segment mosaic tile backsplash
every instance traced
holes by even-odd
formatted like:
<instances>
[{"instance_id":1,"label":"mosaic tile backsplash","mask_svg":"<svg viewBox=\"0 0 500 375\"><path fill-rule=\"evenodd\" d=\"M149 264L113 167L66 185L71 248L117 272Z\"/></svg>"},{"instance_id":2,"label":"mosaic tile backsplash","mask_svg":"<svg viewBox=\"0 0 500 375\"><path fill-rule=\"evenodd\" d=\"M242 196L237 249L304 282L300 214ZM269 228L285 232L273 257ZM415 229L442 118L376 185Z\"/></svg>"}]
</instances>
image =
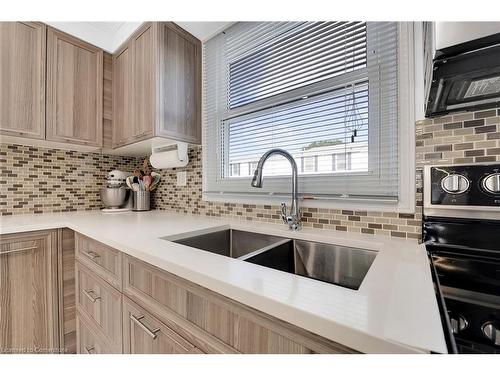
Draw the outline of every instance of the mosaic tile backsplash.
<instances>
[{"instance_id":1,"label":"mosaic tile backsplash","mask_svg":"<svg viewBox=\"0 0 500 375\"><path fill-rule=\"evenodd\" d=\"M420 121L416 125L416 214L312 208L302 208L304 226L330 230L344 231L398 237L421 238L422 200L422 167L426 164L450 164L500 161L500 108L454 115ZM142 160L131 158L1 144L0 149L0 213L4 215L98 209L101 205L99 195L99 188L104 182L105 173L113 169L132 170ZM192 147L189 151L190 163L186 168L161 170L162 181L158 189L153 195L153 208L191 214L280 223L280 208L276 206L207 202L202 200L202 147ZM187 187L176 187L176 173L180 170L187 170Z\"/></svg>"},{"instance_id":2,"label":"mosaic tile backsplash","mask_svg":"<svg viewBox=\"0 0 500 375\"><path fill-rule=\"evenodd\" d=\"M40 213L98 209L102 207L99 195L99 189L104 183L107 172L116 169L132 171L137 164L135 158L121 157L89 153L4 144L3 142L0 146L0 215L7 215L29 213Z\"/></svg>"},{"instance_id":3,"label":"mosaic tile backsplash","mask_svg":"<svg viewBox=\"0 0 500 375\"><path fill-rule=\"evenodd\" d=\"M416 123L416 161L421 166L427 164L458 164L492 162L500 161L500 108L447 116L434 119L427 119Z\"/></svg>"},{"instance_id":4,"label":"mosaic tile backsplash","mask_svg":"<svg viewBox=\"0 0 500 375\"><path fill-rule=\"evenodd\" d=\"M434 119L427 119L416 123L416 181L415 214L404 214L392 212L382 212L311 208L302 208L304 226L322 229L421 239L422 199L422 169L425 164L451 164L500 161L500 108L447 116ZM177 212L222 217L232 217L240 219L280 223L280 207L276 206L207 202L202 200L201 146L189 149L190 164L181 170L187 170L188 182L186 187L176 187L176 169L160 171L164 180L153 198L154 206L159 209L172 210Z\"/></svg>"},{"instance_id":5,"label":"mosaic tile backsplash","mask_svg":"<svg viewBox=\"0 0 500 375\"><path fill-rule=\"evenodd\" d=\"M189 164L186 168L172 169L159 171L162 175L162 182L154 195L153 204L155 208L190 214L198 214L217 217L227 217L252 221L252 220L275 223L282 223L280 216L280 206L208 202L202 200L202 151L200 146L189 149ZM331 230L345 231L361 233L413 238L420 238L420 232L421 208L419 207L416 214L401 214L390 212L357 211L334 209L308 208L302 207L303 226ZM178 170L187 170L187 187L176 187L176 174ZM420 192L417 198L421 203Z\"/></svg>"}]
</instances>

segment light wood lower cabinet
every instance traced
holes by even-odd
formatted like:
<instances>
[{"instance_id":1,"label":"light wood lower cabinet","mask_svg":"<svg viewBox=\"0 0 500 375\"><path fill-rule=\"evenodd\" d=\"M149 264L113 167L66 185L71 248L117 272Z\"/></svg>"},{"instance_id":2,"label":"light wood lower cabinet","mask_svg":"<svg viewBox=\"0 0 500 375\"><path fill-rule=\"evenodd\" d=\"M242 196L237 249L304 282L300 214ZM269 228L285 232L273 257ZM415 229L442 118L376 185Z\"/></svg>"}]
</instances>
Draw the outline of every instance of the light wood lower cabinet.
<instances>
[{"instance_id":1,"label":"light wood lower cabinet","mask_svg":"<svg viewBox=\"0 0 500 375\"><path fill-rule=\"evenodd\" d=\"M57 268L58 264L57 249L57 236L55 231L40 231L36 232L0 236L0 353L48 353L59 352L60 343L59 338L58 287Z\"/></svg>"},{"instance_id":2,"label":"light wood lower cabinet","mask_svg":"<svg viewBox=\"0 0 500 375\"><path fill-rule=\"evenodd\" d=\"M170 328L150 314L144 309L135 304L129 299L124 296L123 305L123 323L124 353L135 354L178 354L201 353L201 351Z\"/></svg>"},{"instance_id":3,"label":"light wood lower cabinet","mask_svg":"<svg viewBox=\"0 0 500 375\"><path fill-rule=\"evenodd\" d=\"M130 256L121 253L95 241L76 234L77 268L77 314L90 329L84 332L87 336L78 338L79 347L78 352L83 353L85 347L96 347L90 337L93 332L108 352L115 353L146 354L232 353L279 354L338 353L357 353L352 349L265 314ZM116 277L109 279L109 273L101 273L103 264L112 265L118 260L122 265L122 272L113 272L114 276L121 275L122 293L110 283L117 284ZM102 257L112 255L107 262L96 265L84 254L95 250ZM79 264L80 260L86 260L86 265ZM122 346L117 344L120 338ZM93 349L97 352L105 349ZM117 304L121 298L122 305ZM84 329L80 323L79 330Z\"/></svg>"},{"instance_id":4,"label":"light wood lower cabinet","mask_svg":"<svg viewBox=\"0 0 500 375\"><path fill-rule=\"evenodd\" d=\"M96 325L113 347L120 351L122 343L122 325L121 321L122 301L122 294L106 282L95 275L89 269L77 262L76 267L76 303L77 309L80 315L84 315Z\"/></svg>"},{"instance_id":5,"label":"light wood lower cabinet","mask_svg":"<svg viewBox=\"0 0 500 375\"><path fill-rule=\"evenodd\" d=\"M71 354L76 353L76 317L75 294L75 256L74 231L67 228L57 229L59 255L58 274L60 299L59 304L60 340L61 348L64 348L64 353Z\"/></svg>"},{"instance_id":6,"label":"light wood lower cabinet","mask_svg":"<svg viewBox=\"0 0 500 375\"><path fill-rule=\"evenodd\" d=\"M160 319L171 322L170 325L180 332L191 335L191 341L198 339L218 348L222 353L287 354L328 353L354 353L352 349L309 332L244 305L132 257L123 255L123 293L137 304L146 309Z\"/></svg>"},{"instance_id":7,"label":"light wood lower cabinet","mask_svg":"<svg viewBox=\"0 0 500 375\"><path fill-rule=\"evenodd\" d=\"M115 352L111 347L99 333L97 329L87 320L83 317L78 314L76 319L77 339L77 354L111 354Z\"/></svg>"},{"instance_id":8,"label":"light wood lower cabinet","mask_svg":"<svg viewBox=\"0 0 500 375\"><path fill-rule=\"evenodd\" d=\"M256 310L120 252L87 237L75 234L75 242L71 240L72 230L41 231L0 236L0 353L51 352L71 352L71 339L76 324L76 352L81 353L284 353L290 354L313 353L355 353L352 349L309 332ZM74 279L76 289L76 317L75 321L75 293L71 290ZM76 252L76 266L73 260L73 244Z\"/></svg>"},{"instance_id":9,"label":"light wood lower cabinet","mask_svg":"<svg viewBox=\"0 0 500 375\"><path fill-rule=\"evenodd\" d=\"M75 247L76 259L82 264L89 268L94 273L101 278L117 289L121 291L121 274L122 268L121 261L122 253L119 251L83 235L76 233L75 236Z\"/></svg>"}]
</instances>

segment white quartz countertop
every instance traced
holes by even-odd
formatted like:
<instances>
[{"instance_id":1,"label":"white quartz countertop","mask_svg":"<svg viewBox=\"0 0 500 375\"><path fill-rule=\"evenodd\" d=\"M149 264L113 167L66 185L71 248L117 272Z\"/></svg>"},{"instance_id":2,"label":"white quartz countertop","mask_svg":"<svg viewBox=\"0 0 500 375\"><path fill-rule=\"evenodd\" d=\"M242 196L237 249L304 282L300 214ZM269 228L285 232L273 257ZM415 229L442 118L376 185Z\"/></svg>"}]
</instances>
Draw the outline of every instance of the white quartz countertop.
<instances>
[{"instance_id":1,"label":"white quartz countertop","mask_svg":"<svg viewBox=\"0 0 500 375\"><path fill-rule=\"evenodd\" d=\"M11 216L0 218L0 234L67 227L130 255L254 308L359 351L369 353L392 353L447 352L425 247L412 240L305 228L297 232L291 232L283 225L175 214L167 211L133 212L107 214L96 211ZM374 250L379 251L359 289L354 290L263 267L174 243L160 238L193 231L202 231L216 227L230 228Z\"/></svg>"}]
</instances>

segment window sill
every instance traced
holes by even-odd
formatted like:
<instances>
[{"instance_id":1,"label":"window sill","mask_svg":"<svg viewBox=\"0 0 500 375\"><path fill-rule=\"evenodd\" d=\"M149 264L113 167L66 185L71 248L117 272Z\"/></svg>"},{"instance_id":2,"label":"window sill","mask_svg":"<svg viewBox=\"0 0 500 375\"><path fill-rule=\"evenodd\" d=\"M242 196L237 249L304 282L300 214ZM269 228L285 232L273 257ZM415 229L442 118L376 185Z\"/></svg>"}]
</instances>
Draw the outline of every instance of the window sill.
<instances>
[{"instance_id":1,"label":"window sill","mask_svg":"<svg viewBox=\"0 0 500 375\"><path fill-rule=\"evenodd\" d=\"M407 213L411 214L415 213L415 198L410 202L403 202L395 200L372 199L352 198L342 198L319 199L299 199L299 206L304 207L353 210L361 211L386 212ZM203 192L203 200L209 202L244 204L267 205L279 206L281 202L289 202L291 197L281 196L270 196L238 194Z\"/></svg>"}]
</instances>

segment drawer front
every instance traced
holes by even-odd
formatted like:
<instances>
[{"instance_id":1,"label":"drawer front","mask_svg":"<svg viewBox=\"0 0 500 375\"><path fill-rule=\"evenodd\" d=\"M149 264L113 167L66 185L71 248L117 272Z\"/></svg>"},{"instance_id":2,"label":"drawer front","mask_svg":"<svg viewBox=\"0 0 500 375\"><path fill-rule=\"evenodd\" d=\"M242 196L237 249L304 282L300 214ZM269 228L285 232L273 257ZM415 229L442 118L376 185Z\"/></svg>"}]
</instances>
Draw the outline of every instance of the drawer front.
<instances>
[{"instance_id":1,"label":"drawer front","mask_svg":"<svg viewBox=\"0 0 500 375\"><path fill-rule=\"evenodd\" d=\"M145 308L169 325L176 324L176 331L193 342L205 352L226 353L275 354L340 353L351 353L355 351L340 344L318 336L241 304L167 272L154 267L128 255L124 255L123 284L123 294Z\"/></svg>"},{"instance_id":2,"label":"drawer front","mask_svg":"<svg viewBox=\"0 0 500 375\"><path fill-rule=\"evenodd\" d=\"M108 246L77 233L75 235L75 241L76 257L80 262L88 267L98 275L119 290L121 290L121 252Z\"/></svg>"},{"instance_id":3,"label":"drawer front","mask_svg":"<svg viewBox=\"0 0 500 375\"><path fill-rule=\"evenodd\" d=\"M124 353L132 354L198 354L203 353L192 344L140 307L124 296L123 311Z\"/></svg>"},{"instance_id":4,"label":"drawer front","mask_svg":"<svg viewBox=\"0 0 500 375\"><path fill-rule=\"evenodd\" d=\"M80 314L87 316L87 318L95 323L98 328L106 338L116 346L121 346L121 338L122 334L121 329L121 293L95 275L87 268L77 262L76 267L76 291L77 289L76 301L77 309Z\"/></svg>"},{"instance_id":5,"label":"drawer front","mask_svg":"<svg viewBox=\"0 0 500 375\"><path fill-rule=\"evenodd\" d=\"M81 318L78 314L76 318L77 326L77 354L110 354L114 352L109 345L105 343L105 341L100 338L98 334L86 320Z\"/></svg>"},{"instance_id":6,"label":"drawer front","mask_svg":"<svg viewBox=\"0 0 500 375\"><path fill-rule=\"evenodd\" d=\"M223 354L240 353L230 344L231 340L227 338L233 330L227 317L226 311L190 303L194 302L186 290L179 285L172 282L154 268L134 258L124 255L124 277L123 286L124 298L126 296L151 312L162 321L172 327L180 334L193 343L201 350L206 353ZM188 310L198 310L197 316L202 315L213 324L222 330L224 334L219 336L203 324L199 324L198 319L191 319L193 314L188 314Z\"/></svg>"}]
</instances>

